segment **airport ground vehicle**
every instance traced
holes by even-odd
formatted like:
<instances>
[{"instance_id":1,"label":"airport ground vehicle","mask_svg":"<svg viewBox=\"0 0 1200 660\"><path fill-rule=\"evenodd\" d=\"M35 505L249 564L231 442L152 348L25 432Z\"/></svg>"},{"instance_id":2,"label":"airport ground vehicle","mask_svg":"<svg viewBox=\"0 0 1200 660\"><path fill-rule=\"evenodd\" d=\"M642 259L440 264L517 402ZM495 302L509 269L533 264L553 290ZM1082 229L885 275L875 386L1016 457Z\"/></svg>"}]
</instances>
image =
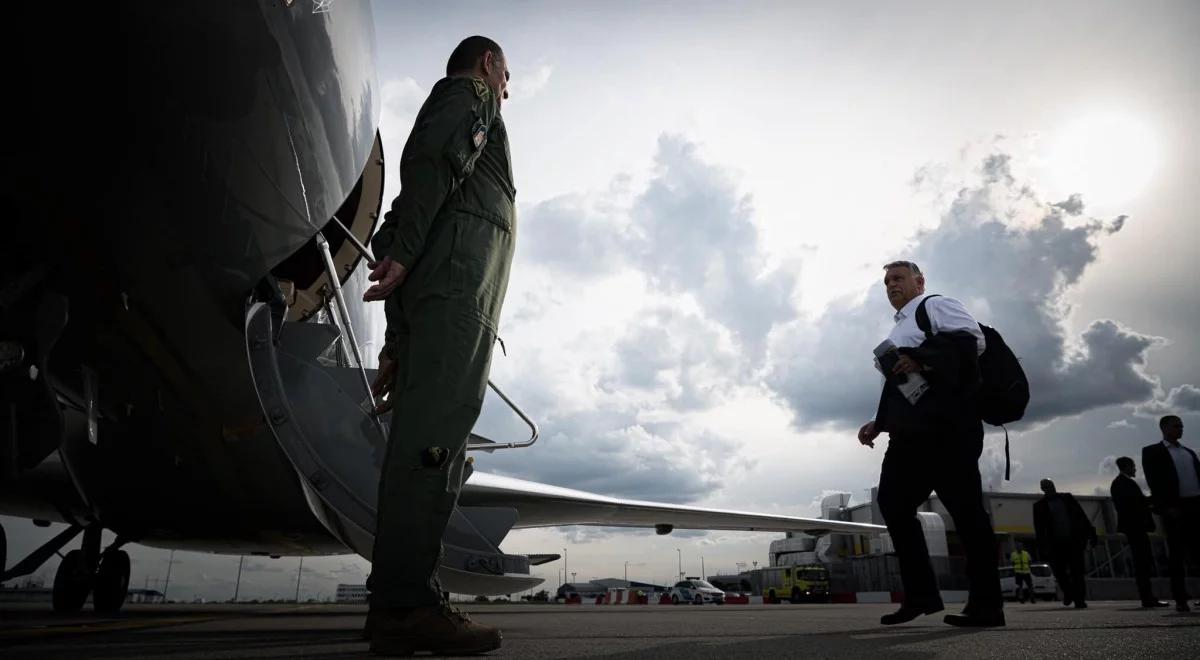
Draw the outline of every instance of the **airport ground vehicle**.
<instances>
[{"instance_id":1,"label":"airport ground vehicle","mask_svg":"<svg viewBox=\"0 0 1200 660\"><path fill-rule=\"evenodd\" d=\"M1057 596L1057 582L1052 570L1048 564L1041 563L1030 565L1033 578L1033 590L1035 599L1040 598L1047 600L1055 600ZM1017 599L1016 583L1012 566L999 567L1001 590L1004 597L1010 599Z\"/></svg>"},{"instance_id":2,"label":"airport ground vehicle","mask_svg":"<svg viewBox=\"0 0 1200 660\"><path fill-rule=\"evenodd\" d=\"M707 581L699 578L689 577L687 579L677 582L668 593L673 604L687 603L700 604L711 603L724 604L725 592L715 587Z\"/></svg>"},{"instance_id":3,"label":"airport ground vehicle","mask_svg":"<svg viewBox=\"0 0 1200 660\"><path fill-rule=\"evenodd\" d=\"M798 565L794 566L778 566L761 569L762 594L765 602L776 603L786 599L793 603L806 602L826 602L829 597L829 578L827 569L819 565Z\"/></svg>"}]
</instances>

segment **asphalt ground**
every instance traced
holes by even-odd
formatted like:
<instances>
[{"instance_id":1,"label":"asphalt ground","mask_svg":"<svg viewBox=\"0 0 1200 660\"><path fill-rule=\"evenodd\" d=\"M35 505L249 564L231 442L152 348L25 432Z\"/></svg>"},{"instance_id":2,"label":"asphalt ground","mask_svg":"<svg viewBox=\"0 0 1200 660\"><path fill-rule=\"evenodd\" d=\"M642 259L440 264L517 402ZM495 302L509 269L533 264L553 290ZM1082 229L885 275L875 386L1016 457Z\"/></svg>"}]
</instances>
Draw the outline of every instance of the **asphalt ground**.
<instances>
[{"instance_id":1,"label":"asphalt ground","mask_svg":"<svg viewBox=\"0 0 1200 660\"><path fill-rule=\"evenodd\" d=\"M905 659L916 658L1200 658L1200 613L1178 614L1171 608L1144 611L1134 602L1094 602L1085 610L1061 607L1058 603L1010 604L1006 609L1008 626L1001 629L961 630L944 625L939 614L896 627L881 628L877 618L895 607L883 604L834 605L700 606L483 605L467 608L475 620L503 628L504 646L487 658L838 658ZM63 617L47 613L48 605L0 605L0 658L323 658L368 657L368 644L359 638L366 607L350 605L203 605L131 606L114 618L87 614Z\"/></svg>"}]
</instances>

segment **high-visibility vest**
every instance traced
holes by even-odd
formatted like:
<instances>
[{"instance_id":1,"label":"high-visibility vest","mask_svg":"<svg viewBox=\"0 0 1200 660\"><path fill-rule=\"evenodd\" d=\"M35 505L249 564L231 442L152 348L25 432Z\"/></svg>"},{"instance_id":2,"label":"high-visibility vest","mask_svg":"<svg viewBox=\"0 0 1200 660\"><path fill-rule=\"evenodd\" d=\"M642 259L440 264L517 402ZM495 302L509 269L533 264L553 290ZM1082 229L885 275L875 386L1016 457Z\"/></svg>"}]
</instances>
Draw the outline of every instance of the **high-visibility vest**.
<instances>
[{"instance_id":1,"label":"high-visibility vest","mask_svg":"<svg viewBox=\"0 0 1200 660\"><path fill-rule=\"evenodd\" d=\"M1031 557L1027 551L1013 551L1011 554L1011 562L1013 567L1014 573L1027 574L1031 573L1030 563Z\"/></svg>"}]
</instances>

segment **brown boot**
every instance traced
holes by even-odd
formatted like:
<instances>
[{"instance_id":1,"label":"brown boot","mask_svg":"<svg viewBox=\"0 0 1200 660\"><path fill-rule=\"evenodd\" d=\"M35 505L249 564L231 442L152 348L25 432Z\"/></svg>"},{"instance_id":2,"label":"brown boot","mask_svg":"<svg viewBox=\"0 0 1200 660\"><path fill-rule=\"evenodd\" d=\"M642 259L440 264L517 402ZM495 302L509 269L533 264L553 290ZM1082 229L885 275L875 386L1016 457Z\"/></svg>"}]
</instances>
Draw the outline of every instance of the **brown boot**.
<instances>
[{"instance_id":1,"label":"brown boot","mask_svg":"<svg viewBox=\"0 0 1200 660\"><path fill-rule=\"evenodd\" d=\"M398 610L374 610L369 613L367 627L370 632L371 652L378 655L407 656L419 652L430 652L436 655L467 655L484 653L501 647L501 630L472 622L465 614L456 611L444 605Z\"/></svg>"}]
</instances>

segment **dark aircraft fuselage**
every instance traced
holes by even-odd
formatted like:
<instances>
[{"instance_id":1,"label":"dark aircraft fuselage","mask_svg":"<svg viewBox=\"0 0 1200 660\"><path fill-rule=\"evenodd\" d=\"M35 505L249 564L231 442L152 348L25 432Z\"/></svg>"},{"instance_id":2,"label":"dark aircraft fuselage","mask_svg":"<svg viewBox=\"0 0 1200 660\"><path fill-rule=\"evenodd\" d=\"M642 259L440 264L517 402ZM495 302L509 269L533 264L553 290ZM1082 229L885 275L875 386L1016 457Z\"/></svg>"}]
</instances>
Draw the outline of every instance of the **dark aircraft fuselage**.
<instances>
[{"instance_id":1,"label":"dark aircraft fuselage","mask_svg":"<svg viewBox=\"0 0 1200 660\"><path fill-rule=\"evenodd\" d=\"M5 220L0 289L24 282L13 298L0 300L0 336L21 338L31 354L22 369L5 374L6 397L38 398L30 382L49 383L65 412L62 418L12 409L4 421L15 429L0 450L0 514L102 525L143 544L235 553L307 554L348 552L313 516L296 474L266 425L247 366L243 321L249 301L268 297L280 279L310 289L323 272L312 239L323 227L344 278L358 259L340 233L326 226L335 214L365 240L378 216L380 184L364 191L363 171L382 169L377 137L379 111L374 70L374 30L367 3L341 2L322 12L323 3L228 0L224 2L43 3L16 22L36 32L41 49L23 53L15 144L3 155ZM45 370L28 374L39 349L46 353ZM96 429L88 431L88 405L95 408ZM66 321L55 341L53 326Z\"/></svg>"}]
</instances>

